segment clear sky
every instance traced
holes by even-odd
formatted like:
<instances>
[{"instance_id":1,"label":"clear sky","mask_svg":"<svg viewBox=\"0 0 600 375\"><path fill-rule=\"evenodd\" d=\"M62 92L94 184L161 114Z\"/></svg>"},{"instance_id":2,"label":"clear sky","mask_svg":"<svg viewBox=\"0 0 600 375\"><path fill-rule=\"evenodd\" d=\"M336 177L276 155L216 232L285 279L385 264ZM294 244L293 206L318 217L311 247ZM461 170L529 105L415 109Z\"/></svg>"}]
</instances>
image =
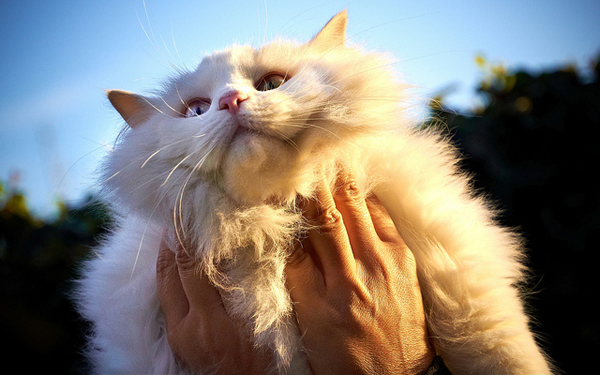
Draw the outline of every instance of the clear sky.
<instances>
[{"instance_id":1,"label":"clear sky","mask_svg":"<svg viewBox=\"0 0 600 375\"><path fill-rule=\"evenodd\" d=\"M105 100L103 89L116 88L144 93L153 89L179 66L193 67L204 54L235 42L256 45L280 35L307 41L332 15L345 8L349 13L348 37L367 48L390 51L398 60L397 68L415 88L415 95L424 98L452 85L456 91L447 99L459 110L467 111L475 104L474 89L480 74L473 58L480 53L493 62L503 62L509 69L524 68L533 71L573 63L583 67L600 54L600 0L540 0L448 1L436 0L404 1L300 0L292 2L270 0L230 1L139 0L63 1L0 0L0 180L6 182L16 171L20 177L18 185L27 195L32 206L41 216L50 213L57 197L75 203L95 185L94 170L113 142L121 126L120 118Z\"/></svg>"}]
</instances>

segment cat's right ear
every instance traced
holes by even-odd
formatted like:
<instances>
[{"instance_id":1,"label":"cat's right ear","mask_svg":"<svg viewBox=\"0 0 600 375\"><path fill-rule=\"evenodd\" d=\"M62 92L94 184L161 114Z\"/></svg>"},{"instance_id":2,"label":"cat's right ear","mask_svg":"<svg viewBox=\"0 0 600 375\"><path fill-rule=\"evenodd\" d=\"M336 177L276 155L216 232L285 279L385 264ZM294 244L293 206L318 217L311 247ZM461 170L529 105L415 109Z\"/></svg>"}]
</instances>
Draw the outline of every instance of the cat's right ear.
<instances>
[{"instance_id":1,"label":"cat's right ear","mask_svg":"<svg viewBox=\"0 0 600 375\"><path fill-rule=\"evenodd\" d=\"M155 109L153 105L148 100L142 96L134 94L130 92L119 90L108 90L106 93L109 100L114 107L131 128L135 128L148 120Z\"/></svg>"},{"instance_id":2,"label":"cat's right ear","mask_svg":"<svg viewBox=\"0 0 600 375\"><path fill-rule=\"evenodd\" d=\"M347 12L345 9L330 19L330 20L314 38L308 43L311 47L324 52L328 51L333 48L344 46L345 42L345 38L347 21Z\"/></svg>"}]
</instances>

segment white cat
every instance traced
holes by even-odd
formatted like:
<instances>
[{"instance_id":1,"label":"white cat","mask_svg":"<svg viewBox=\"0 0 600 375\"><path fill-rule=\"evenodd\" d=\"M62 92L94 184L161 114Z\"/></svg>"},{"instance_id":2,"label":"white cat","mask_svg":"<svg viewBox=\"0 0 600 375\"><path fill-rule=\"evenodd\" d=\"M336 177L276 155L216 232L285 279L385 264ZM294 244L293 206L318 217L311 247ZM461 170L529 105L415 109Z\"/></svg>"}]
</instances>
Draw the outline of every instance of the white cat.
<instances>
[{"instance_id":1,"label":"white cat","mask_svg":"<svg viewBox=\"0 0 600 375\"><path fill-rule=\"evenodd\" d=\"M82 313L95 324L89 351L98 374L185 374L177 364L168 345L156 293L156 261L160 239L165 231L192 243L201 268L226 293L229 312L249 321L257 344L274 350L274 373L310 374L292 314L291 301L284 284L284 264L291 244L303 227L302 215L295 207L296 196L310 197L318 180L318 169L325 168L332 182L340 164L351 167L361 191L375 193L386 206L398 229L416 257L429 329L435 348L453 374L550 374L549 368L529 329L518 286L524 275L519 237L494 223L494 211L470 190L468 179L458 170L455 150L436 133L416 129L401 107L406 91L388 68L390 63L379 54L363 51L345 44L346 11L335 16L308 44L276 41L259 49L238 45L204 58L197 69L172 80L153 98L120 91L108 91L108 98L130 127L104 164L104 182L114 201L119 223L86 267L79 294Z\"/></svg>"}]
</instances>

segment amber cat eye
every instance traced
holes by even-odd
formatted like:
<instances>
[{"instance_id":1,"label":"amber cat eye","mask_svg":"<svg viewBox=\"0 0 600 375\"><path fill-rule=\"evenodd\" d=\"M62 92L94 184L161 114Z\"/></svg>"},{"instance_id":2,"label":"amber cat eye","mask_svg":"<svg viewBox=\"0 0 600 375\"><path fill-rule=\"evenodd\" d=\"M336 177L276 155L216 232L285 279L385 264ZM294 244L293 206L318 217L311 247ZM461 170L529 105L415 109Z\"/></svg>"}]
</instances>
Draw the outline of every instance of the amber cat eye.
<instances>
[{"instance_id":1,"label":"amber cat eye","mask_svg":"<svg viewBox=\"0 0 600 375\"><path fill-rule=\"evenodd\" d=\"M268 73L259 80L255 86L258 91L266 91L275 89L279 87L285 83L289 78L285 74L277 73Z\"/></svg>"}]
</instances>

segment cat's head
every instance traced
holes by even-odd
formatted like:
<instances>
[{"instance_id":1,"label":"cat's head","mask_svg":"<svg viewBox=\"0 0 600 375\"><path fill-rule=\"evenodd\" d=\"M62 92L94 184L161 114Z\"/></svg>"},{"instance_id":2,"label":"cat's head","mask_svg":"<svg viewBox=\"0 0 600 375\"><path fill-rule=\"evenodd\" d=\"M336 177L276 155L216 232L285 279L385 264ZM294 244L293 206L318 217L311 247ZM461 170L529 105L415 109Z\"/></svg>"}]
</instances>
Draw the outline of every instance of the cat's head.
<instances>
[{"instance_id":1,"label":"cat's head","mask_svg":"<svg viewBox=\"0 0 600 375\"><path fill-rule=\"evenodd\" d=\"M164 90L151 97L113 90L108 92L109 100L131 127L109 159L107 175L112 186L126 195L142 194L155 203L171 194L203 184L212 184L237 202L254 204L274 198L285 201L310 188L317 167L330 161L338 153L348 149L357 138L399 125L398 105L402 91L389 69L389 61L377 54L367 53L346 45L346 11L334 16L310 42L301 44L285 41L276 41L257 49L246 46L234 46L204 58L195 71L186 72L169 82Z\"/></svg>"}]
</instances>

